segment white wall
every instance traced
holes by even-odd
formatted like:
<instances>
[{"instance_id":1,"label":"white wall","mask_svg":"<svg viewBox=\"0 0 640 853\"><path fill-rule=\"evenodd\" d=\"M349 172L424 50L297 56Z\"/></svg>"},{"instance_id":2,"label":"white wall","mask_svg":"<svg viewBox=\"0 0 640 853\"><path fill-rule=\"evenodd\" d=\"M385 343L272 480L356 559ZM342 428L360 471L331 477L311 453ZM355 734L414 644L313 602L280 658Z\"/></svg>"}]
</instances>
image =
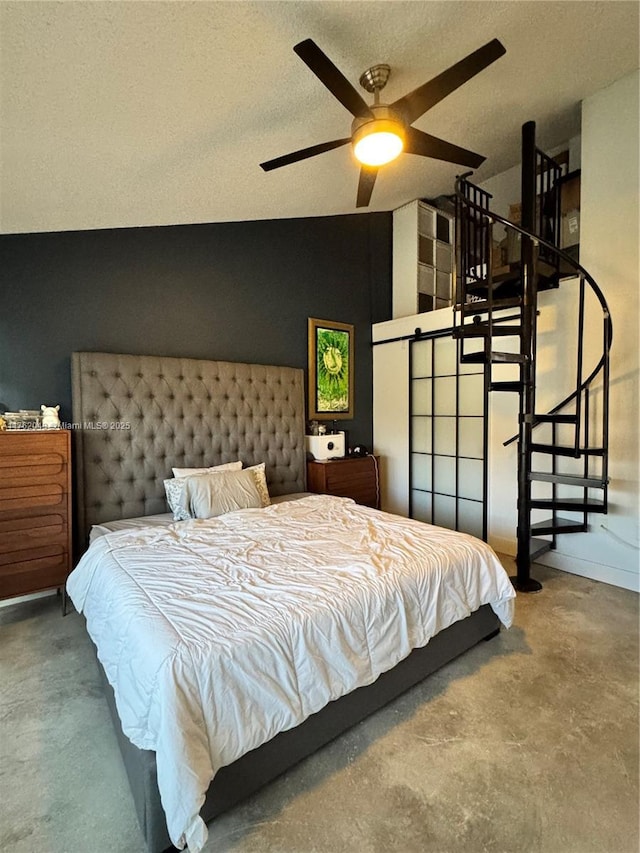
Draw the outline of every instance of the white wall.
<instances>
[{"instance_id":1,"label":"white wall","mask_svg":"<svg viewBox=\"0 0 640 853\"><path fill-rule=\"evenodd\" d=\"M640 587L639 523L640 459L639 414L640 365L638 343L640 330L639 269L639 100L640 72L636 71L585 100L582 106L581 236L580 243L581 263L593 276L603 290L611 311L614 333L611 361L610 473L609 512L607 516L592 516L592 533L560 537L557 552L543 556L543 563L636 590Z\"/></svg>"}]
</instances>

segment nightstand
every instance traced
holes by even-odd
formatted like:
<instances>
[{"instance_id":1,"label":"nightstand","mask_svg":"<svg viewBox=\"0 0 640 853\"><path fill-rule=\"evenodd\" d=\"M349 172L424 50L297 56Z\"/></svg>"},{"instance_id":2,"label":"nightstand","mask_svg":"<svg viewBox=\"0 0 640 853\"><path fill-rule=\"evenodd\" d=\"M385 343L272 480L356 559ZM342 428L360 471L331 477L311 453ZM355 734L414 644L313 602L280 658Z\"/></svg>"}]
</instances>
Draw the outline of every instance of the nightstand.
<instances>
[{"instance_id":1,"label":"nightstand","mask_svg":"<svg viewBox=\"0 0 640 853\"><path fill-rule=\"evenodd\" d=\"M379 491L379 473L378 469L379 457L370 455L362 458L348 457L343 459L323 460L311 460L307 462L307 489L311 492L353 498L357 503L379 509L380 498Z\"/></svg>"},{"instance_id":2,"label":"nightstand","mask_svg":"<svg viewBox=\"0 0 640 853\"><path fill-rule=\"evenodd\" d=\"M28 594L54 587L63 588L71 568L71 487L70 434L68 430L0 431L0 599Z\"/></svg>"}]
</instances>

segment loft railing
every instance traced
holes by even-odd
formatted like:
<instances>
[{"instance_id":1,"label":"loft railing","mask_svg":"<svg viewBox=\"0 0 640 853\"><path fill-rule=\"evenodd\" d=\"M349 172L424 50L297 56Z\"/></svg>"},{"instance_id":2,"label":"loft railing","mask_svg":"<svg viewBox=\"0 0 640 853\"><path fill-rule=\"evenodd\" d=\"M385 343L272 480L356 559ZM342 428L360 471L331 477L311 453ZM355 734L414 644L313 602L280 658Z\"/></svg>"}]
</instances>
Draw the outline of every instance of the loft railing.
<instances>
[{"instance_id":1,"label":"loft railing","mask_svg":"<svg viewBox=\"0 0 640 853\"><path fill-rule=\"evenodd\" d=\"M562 172L561 168L555 160L535 146L535 173L537 177L537 187L536 222L535 232L538 236L547 240L555 247L559 246L560 226L560 201L559 182ZM540 250L540 257L553 265L558 269L560 264L557 256L541 245Z\"/></svg>"},{"instance_id":2,"label":"loft railing","mask_svg":"<svg viewBox=\"0 0 640 853\"><path fill-rule=\"evenodd\" d=\"M480 211L488 210L491 194L465 180L460 187L465 199L456 194L456 222L463 223L458 238L460 259L464 259L464 263L458 263L459 276L456 302L460 301L462 294L466 295L468 285L482 279L486 271L491 269L492 255L491 226L486 214ZM469 203L468 210L472 210L472 215L460 216L460 207L465 201Z\"/></svg>"},{"instance_id":3,"label":"loft railing","mask_svg":"<svg viewBox=\"0 0 640 853\"><path fill-rule=\"evenodd\" d=\"M608 305L600 287L587 270L570 255L549 241L495 213L473 200L464 185L469 183L464 175L456 179L456 197L459 203L471 209L476 215L483 216L493 224L498 223L532 240L534 247L541 248L564 264L572 273L564 274L569 278L577 278L580 283L577 374L576 388L567 396L551 409L547 414L555 414L561 411L590 387L601 371L603 375L603 439L608 438L609 394L610 351L613 338L613 327ZM600 304L603 315L603 349L601 357L586 379L582 379L584 346L584 309L585 283L589 286ZM505 447L518 439L519 434L515 434L504 442ZM491 265L486 265L487 275L491 274ZM534 428L543 421L534 423Z\"/></svg>"}]
</instances>

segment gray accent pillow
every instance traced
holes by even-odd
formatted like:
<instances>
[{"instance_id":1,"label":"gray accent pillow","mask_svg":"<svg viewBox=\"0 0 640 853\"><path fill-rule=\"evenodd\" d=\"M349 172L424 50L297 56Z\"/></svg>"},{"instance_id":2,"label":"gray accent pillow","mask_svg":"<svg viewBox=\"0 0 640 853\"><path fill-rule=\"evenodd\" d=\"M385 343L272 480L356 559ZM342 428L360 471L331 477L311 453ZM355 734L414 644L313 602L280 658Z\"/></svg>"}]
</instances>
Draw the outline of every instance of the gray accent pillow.
<instances>
[{"instance_id":1,"label":"gray accent pillow","mask_svg":"<svg viewBox=\"0 0 640 853\"><path fill-rule=\"evenodd\" d=\"M261 497L258 491L254 474L249 471L226 471L184 478L185 486L182 497L181 507L192 518L205 519L219 516L226 513L248 508L259 508L262 504Z\"/></svg>"},{"instance_id":2,"label":"gray accent pillow","mask_svg":"<svg viewBox=\"0 0 640 853\"><path fill-rule=\"evenodd\" d=\"M213 518L228 512L262 506L262 501L256 485L255 475L250 471L219 471L209 474L201 474L164 481L167 495L174 489L174 496L179 494L178 501L173 508L174 518L179 521L185 521L192 518ZM175 486L176 482L180 485L177 490Z\"/></svg>"}]
</instances>

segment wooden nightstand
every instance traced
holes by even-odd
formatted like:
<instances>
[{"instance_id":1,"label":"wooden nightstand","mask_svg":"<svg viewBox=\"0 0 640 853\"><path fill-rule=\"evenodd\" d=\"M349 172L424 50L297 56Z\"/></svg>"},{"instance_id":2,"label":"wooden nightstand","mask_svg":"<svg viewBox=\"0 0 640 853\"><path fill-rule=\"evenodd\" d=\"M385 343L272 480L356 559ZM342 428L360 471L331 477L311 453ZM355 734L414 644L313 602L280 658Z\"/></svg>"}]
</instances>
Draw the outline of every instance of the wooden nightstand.
<instances>
[{"instance_id":1,"label":"wooden nightstand","mask_svg":"<svg viewBox=\"0 0 640 853\"><path fill-rule=\"evenodd\" d=\"M311 460L307 462L307 490L312 492L353 498L357 503L379 509L379 481L378 468L379 458L371 455L361 458L350 458L327 460Z\"/></svg>"},{"instance_id":2,"label":"wooden nightstand","mask_svg":"<svg viewBox=\"0 0 640 853\"><path fill-rule=\"evenodd\" d=\"M68 430L17 431L0 431L0 599L23 595L55 587L63 588L71 568L71 487L70 434Z\"/></svg>"}]
</instances>

